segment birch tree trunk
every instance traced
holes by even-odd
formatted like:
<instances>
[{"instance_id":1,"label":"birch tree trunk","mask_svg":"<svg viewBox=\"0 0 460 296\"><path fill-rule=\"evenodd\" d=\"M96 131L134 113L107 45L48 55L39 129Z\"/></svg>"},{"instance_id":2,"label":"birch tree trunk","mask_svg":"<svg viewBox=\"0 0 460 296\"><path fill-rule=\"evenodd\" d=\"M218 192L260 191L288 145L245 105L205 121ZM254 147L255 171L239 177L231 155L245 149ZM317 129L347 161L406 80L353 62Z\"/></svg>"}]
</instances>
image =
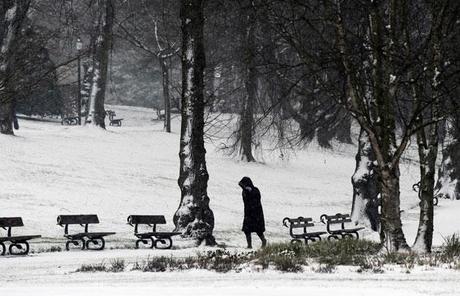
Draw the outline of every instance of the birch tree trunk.
<instances>
[{"instance_id":1,"label":"birch tree trunk","mask_svg":"<svg viewBox=\"0 0 460 296\"><path fill-rule=\"evenodd\" d=\"M98 17L95 29L97 35L93 47L93 71L90 98L90 114L89 114L92 125L105 128L105 109L104 109L107 79L109 59L109 53L112 47L112 33L114 17L114 6L112 0L98 0L97 5L98 13Z\"/></svg>"},{"instance_id":2,"label":"birch tree trunk","mask_svg":"<svg viewBox=\"0 0 460 296\"><path fill-rule=\"evenodd\" d=\"M438 138L437 123L428 128L428 136L424 128L417 133L417 140L420 165L420 177L421 175L419 192L420 204L420 213L419 224L413 250L419 252L431 252L433 233L433 203L435 179L435 171L438 148Z\"/></svg>"},{"instance_id":3,"label":"birch tree trunk","mask_svg":"<svg viewBox=\"0 0 460 296\"><path fill-rule=\"evenodd\" d=\"M209 198L207 192L207 184L209 177L206 166L204 141L203 137L204 131L204 109L205 105L204 94L204 82L205 54L203 40L203 29L204 21L203 12L204 0L182 0L181 7L182 47L182 93L181 116L182 114L180 145L180 172L178 182L181 192L181 199L179 207L174 216L174 222L177 231L181 231L184 236L195 238L198 244L215 245L215 240L212 233L214 226L214 216L209 206Z\"/></svg>"},{"instance_id":4,"label":"birch tree trunk","mask_svg":"<svg viewBox=\"0 0 460 296\"><path fill-rule=\"evenodd\" d=\"M14 56L17 45L19 31L23 21L27 14L30 3L30 0L3 0L0 9L0 133L13 135L13 125L15 100L10 82L14 73Z\"/></svg>"},{"instance_id":5,"label":"birch tree trunk","mask_svg":"<svg viewBox=\"0 0 460 296\"><path fill-rule=\"evenodd\" d=\"M243 62L245 71L244 76L244 84L246 92L243 103L240 119L240 139L241 143L240 152L242 159L249 162L255 161L252 151L254 124L254 110L257 93L257 72L255 59L256 57L256 46L255 42L256 34L256 24L253 1L251 1L250 7L244 8L247 13L244 20L246 29L245 31L244 46L244 57Z\"/></svg>"},{"instance_id":6,"label":"birch tree trunk","mask_svg":"<svg viewBox=\"0 0 460 296\"><path fill-rule=\"evenodd\" d=\"M165 58L159 57L162 71L162 83L163 91L164 107L165 111L164 126L166 132L170 133L171 131L171 109L170 105L169 82L169 68L167 63L167 59Z\"/></svg>"},{"instance_id":7,"label":"birch tree trunk","mask_svg":"<svg viewBox=\"0 0 460 296\"><path fill-rule=\"evenodd\" d=\"M355 158L356 160L356 168L352 177L353 193L353 199L351 215L353 222L366 225L374 231L378 231L380 224L380 216L378 211L379 205L378 194L379 196L378 183L376 172L375 156L366 132L361 128L358 144L358 151Z\"/></svg>"},{"instance_id":8,"label":"birch tree trunk","mask_svg":"<svg viewBox=\"0 0 460 296\"><path fill-rule=\"evenodd\" d=\"M420 212L419 225L413 249L416 251L426 253L431 251L433 235L434 221L434 213L433 204L435 181L436 162L437 158L439 141L439 132L437 120L440 116L439 110L440 103L444 98L441 89L441 79L440 75L444 73L442 48L441 45L442 34L441 30L442 26L443 4L433 2L431 5L431 13L432 25L431 29L432 35L430 41L430 57L428 71L428 78L431 83L426 83L427 80L421 80L422 86L413 85L413 91L416 96L416 101L420 101L419 105L423 106L423 96L416 92L424 87L429 86L430 99L432 103L430 107L418 118L419 122L419 126L423 126L427 121L434 121L434 123L420 129L417 133L417 140L420 164L420 176L421 176L419 189L420 207Z\"/></svg>"}]
</instances>

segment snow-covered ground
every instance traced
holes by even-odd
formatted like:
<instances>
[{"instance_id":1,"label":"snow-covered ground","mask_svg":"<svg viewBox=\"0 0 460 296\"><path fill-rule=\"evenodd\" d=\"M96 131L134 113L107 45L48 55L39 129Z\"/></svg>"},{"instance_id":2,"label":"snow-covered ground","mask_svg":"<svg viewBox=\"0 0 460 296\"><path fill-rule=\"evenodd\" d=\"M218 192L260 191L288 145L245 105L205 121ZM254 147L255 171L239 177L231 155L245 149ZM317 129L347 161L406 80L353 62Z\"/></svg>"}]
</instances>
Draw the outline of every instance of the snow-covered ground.
<instances>
[{"instance_id":1,"label":"snow-covered ground","mask_svg":"<svg viewBox=\"0 0 460 296\"><path fill-rule=\"evenodd\" d=\"M179 203L180 192L177 185L179 140L179 120L175 117L172 134L163 133L163 122L150 120L155 116L150 109L112 106L119 116L124 118L123 127L110 127L105 131L90 127L62 126L58 123L20 120L21 128L15 137L0 136L0 216L22 216L25 224L22 229L14 229L16 233L42 234L43 238L34 242L31 247L36 253L26 257L0 257L0 282L6 295L11 292L21 293L38 284L37 295L49 295L50 289L63 295L62 286L71 287L76 294L83 285L89 285L89 294L102 289L120 296L131 292L131 288L142 289L158 288L160 292L167 289L177 294L184 289L198 289L197 282L211 294L216 286L224 294L238 294L246 289L247 294L261 293L271 295L309 288L316 295L335 291L341 294L366 295L372 290L399 295L399 289L406 295L424 295L432 288L435 295L451 295L460 289L458 281L460 273L452 271L420 271L408 275L396 272L383 275L360 275L344 271L329 275L310 273L292 275L275 272L219 274L201 271L160 274L129 272L118 274L80 274L71 272L84 263L97 263L119 257L131 260L160 255L182 256L197 253L188 241L175 240L176 247L173 251L119 249L134 243L131 227L125 223L129 214L164 214L169 222L164 229L173 229L172 217ZM243 175L250 176L261 191L269 242L289 240L288 231L280 224L284 217L309 216L317 221L322 213L350 212L352 191L350 179L354 169L355 145L336 145L333 151L319 149L314 143L303 150L291 153L288 161L279 159L278 152L264 152L264 163L248 164L227 156L219 150L220 139L207 143L207 161L210 177L208 190L215 217L215 235L218 242L236 250L244 247L245 241L241 232L242 210L241 192L237 184ZM98 213L101 224L91 228L95 230L117 231L117 235L107 238L107 250L103 252L73 252L43 253L38 251L55 246L63 246L63 229L56 225L56 217L60 214L75 214ZM414 162L403 162L401 166L402 180L401 189L404 229L409 243L413 242L418 221L418 198L411 188L418 178L418 169ZM434 245L441 245L444 237L459 231L460 227L456 217L460 211L460 203L442 199L435 211ZM376 239L376 235L364 230L364 238ZM179 287L177 281L184 282Z\"/></svg>"}]
</instances>

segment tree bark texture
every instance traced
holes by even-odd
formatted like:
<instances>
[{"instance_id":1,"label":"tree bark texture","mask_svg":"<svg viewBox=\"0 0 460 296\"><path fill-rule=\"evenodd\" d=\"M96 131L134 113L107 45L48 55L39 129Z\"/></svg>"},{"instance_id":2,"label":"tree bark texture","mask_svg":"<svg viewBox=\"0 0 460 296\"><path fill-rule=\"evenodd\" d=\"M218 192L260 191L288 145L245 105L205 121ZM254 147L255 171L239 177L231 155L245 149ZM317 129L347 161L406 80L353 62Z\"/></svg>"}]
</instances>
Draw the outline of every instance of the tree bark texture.
<instances>
[{"instance_id":1,"label":"tree bark texture","mask_svg":"<svg viewBox=\"0 0 460 296\"><path fill-rule=\"evenodd\" d=\"M25 19L30 4L30 0L4 0L0 6L0 134L14 134L13 129L13 125L15 100L10 83L14 75L14 56L17 46L19 31L24 19Z\"/></svg>"},{"instance_id":2,"label":"tree bark texture","mask_svg":"<svg viewBox=\"0 0 460 296\"><path fill-rule=\"evenodd\" d=\"M254 111L257 95L257 88L256 45L256 18L252 0L251 5L245 9L246 13L244 21L245 27L244 50L244 56L243 60L244 68L244 83L246 94L243 98L242 108L240 118L240 152L242 160L250 162L255 161L252 151L254 131Z\"/></svg>"},{"instance_id":3,"label":"tree bark texture","mask_svg":"<svg viewBox=\"0 0 460 296\"><path fill-rule=\"evenodd\" d=\"M375 156L370 143L366 132L362 128L359 135L358 150L355 158L356 160L356 168L352 177L353 193L353 199L351 215L353 222L366 225L374 231L379 231L380 219L379 208L380 202L378 197L379 195L378 182L376 170Z\"/></svg>"},{"instance_id":4,"label":"tree bark texture","mask_svg":"<svg viewBox=\"0 0 460 296\"><path fill-rule=\"evenodd\" d=\"M160 56L160 61L162 72L162 84L163 90L164 108L165 112L164 125L165 131L169 133L171 132L171 108L170 103L169 84L169 69L166 58L161 58Z\"/></svg>"},{"instance_id":5,"label":"tree bark texture","mask_svg":"<svg viewBox=\"0 0 460 296\"><path fill-rule=\"evenodd\" d=\"M93 72L90 99L90 119L92 125L105 128L105 110L104 108L107 82L109 59L109 54L112 47L112 33L114 18L114 3L110 0L97 0L97 7L98 10L95 30L96 37L93 46Z\"/></svg>"},{"instance_id":6,"label":"tree bark texture","mask_svg":"<svg viewBox=\"0 0 460 296\"><path fill-rule=\"evenodd\" d=\"M431 252L433 233L433 222L434 217L433 208L433 203L435 179L436 162L438 150L438 131L436 123L435 125L428 127L428 134L425 129L421 129L417 134L417 139L420 167L420 184L419 188L420 208L420 212L419 225L413 249L419 252Z\"/></svg>"},{"instance_id":7,"label":"tree bark texture","mask_svg":"<svg viewBox=\"0 0 460 296\"><path fill-rule=\"evenodd\" d=\"M204 82L205 54L203 40L203 27L204 23L203 10L204 0L182 0L181 7L182 47L182 83L181 116L182 114L180 145L180 169L178 182L181 192L180 205L173 218L177 231L181 231L184 236L195 238L200 245L203 241L208 245L216 244L212 233L214 226L214 215L209 206L210 200L207 193L207 184L209 177L206 166L204 140L204 109L205 105L204 94Z\"/></svg>"}]
</instances>

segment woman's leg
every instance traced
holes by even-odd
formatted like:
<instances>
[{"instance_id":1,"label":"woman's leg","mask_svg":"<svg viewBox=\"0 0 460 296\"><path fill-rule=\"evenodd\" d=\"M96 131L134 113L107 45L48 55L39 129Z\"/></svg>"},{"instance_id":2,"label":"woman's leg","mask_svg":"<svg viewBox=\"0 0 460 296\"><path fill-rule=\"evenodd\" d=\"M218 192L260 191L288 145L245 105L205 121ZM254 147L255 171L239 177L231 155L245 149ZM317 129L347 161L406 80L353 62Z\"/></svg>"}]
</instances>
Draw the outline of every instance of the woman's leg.
<instances>
[{"instance_id":1,"label":"woman's leg","mask_svg":"<svg viewBox=\"0 0 460 296\"><path fill-rule=\"evenodd\" d=\"M252 242L251 233L249 232L244 232L246 237L247 243L247 248L251 249L252 247Z\"/></svg>"},{"instance_id":2,"label":"woman's leg","mask_svg":"<svg viewBox=\"0 0 460 296\"><path fill-rule=\"evenodd\" d=\"M261 240L262 242L262 247L265 247L267 243L267 241L265 237L264 238L264 233L262 232L257 232L257 234Z\"/></svg>"}]
</instances>

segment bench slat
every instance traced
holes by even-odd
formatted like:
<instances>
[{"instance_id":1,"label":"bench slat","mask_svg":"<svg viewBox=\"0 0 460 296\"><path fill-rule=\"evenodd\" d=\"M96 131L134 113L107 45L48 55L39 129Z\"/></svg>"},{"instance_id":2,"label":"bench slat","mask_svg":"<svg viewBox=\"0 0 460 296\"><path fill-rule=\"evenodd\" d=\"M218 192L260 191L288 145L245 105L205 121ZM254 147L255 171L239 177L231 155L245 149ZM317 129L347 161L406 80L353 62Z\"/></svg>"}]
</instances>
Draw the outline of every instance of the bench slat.
<instances>
[{"instance_id":1,"label":"bench slat","mask_svg":"<svg viewBox=\"0 0 460 296\"><path fill-rule=\"evenodd\" d=\"M39 238L42 236L40 235L27 235L23 236L18 236L4 237L0 237L0 242L9 241L13 242L26 241L32 239Z\"/></svg>"},{"instance_id":2,"label":"bench slat","mask_svg":"<svg viewBox=\"0 0 460 296\"><path fill-rule=\"evenodd\" d=\"M98 224L99 222L97 215L93 214L89 214L91 215L59 215L57 218L57 223L61 225L72 224Z\"/></svg>"},{"instance_id":3,"label":"bench slat","mask_svg":"<svg viewBox=\"0 0 460 296\"><path fill-rule=\"evenodd\" d=\"M0 227L20 227L24 226L23 222L21 217L0 217Z\"/></svg>"},{"instance_id":4,"label":"bench slat","mask_svg":"<svg viewBox=\"0 0 460 296\"><path fill-rule=\"evenodd\" d=\"M94 238L117 234L114 232L84 232L80 233L70 234L66 235L67 238L78 239L85 238L83 237Z\"/></svg>"},{"instance_id":5,"label":"bench slat","mask_svg":"<svg viewBox=\"0 0 460 296\"><path fill-rule=\"evenodd\" d=\"M309 222L314 220L311 218L306 218L300 217L298 218L293 218L293 219L291 218L289 219L291 223L304 222Z\"/></svg>"},{"instance_id":6,"label":"bench slat","mask_svg":"<svg viewBox=\"0 0 460 296\"><path fill-rule=\"evenodd\" d=\"M332 219L327 221L329 222L327 223L332 224L334 224L349 223L353 221L350 219Z\"/></svg>"},{"instance_id":7,"label":"bench slat","mask_svg":"<svg viewBox=\"0 0 460 296\"><path fill-rule=\"evenodd\" d=\"M312 223L297 223L295 224L291 224L291 228L299 228L312 227L316 226Z\"/></svg>"},{"instance_id":8,"label":"bench slat","mask_svg":"<svg viewBox=\"0 0 460 296\"><path fill-rule=\"evenodd\" d=\"M169 237L182 234L179 232L148 232L144 233L137 233L136 236L144 238L152 237Z\"/></svg>"},{"instance_id":9,"label":"bench slat","mask_svg":"<svg viewBox=\"0 0 460 296\"><path fill-rule=\"evenodd\" d=\"M166 224L166 220L164 216L162 215L130 215L128 218L128 223L133 224Z\"/></svg>"}]
</instances>

